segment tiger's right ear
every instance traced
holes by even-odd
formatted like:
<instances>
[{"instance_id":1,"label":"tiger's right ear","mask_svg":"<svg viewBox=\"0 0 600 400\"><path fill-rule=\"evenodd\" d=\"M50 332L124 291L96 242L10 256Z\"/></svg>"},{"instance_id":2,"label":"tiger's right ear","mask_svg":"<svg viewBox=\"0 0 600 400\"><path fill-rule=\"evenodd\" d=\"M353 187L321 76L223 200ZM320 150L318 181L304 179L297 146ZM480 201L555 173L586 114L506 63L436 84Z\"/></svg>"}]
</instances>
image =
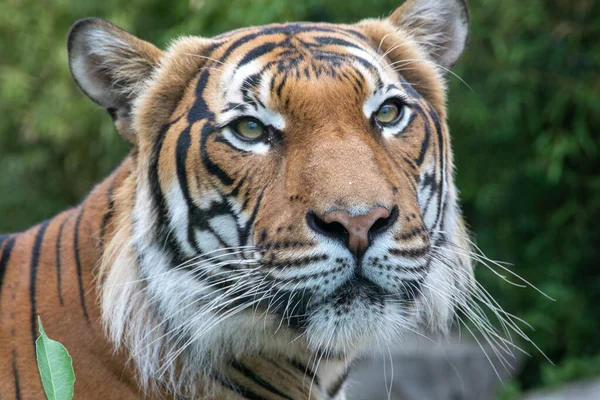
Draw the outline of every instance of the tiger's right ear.
<instances>
[{"instance_id":1,"label":"tiger's right ear","mask_svg":"<svg viewBox=\"0 0 600 400\"><path fill-rule=\"evenodd\" d=\"M90 18L77 21L71 28L68 37L69 66L73 77L83 92L95 102L106 108L113 118L117 129L124 138L132 143L136 142L131 113L133 99L137 97L144 81L148 78L157 65L162 53L157 47L134 36L114 25L101 19Z\"/></svg>"}]
</instances>

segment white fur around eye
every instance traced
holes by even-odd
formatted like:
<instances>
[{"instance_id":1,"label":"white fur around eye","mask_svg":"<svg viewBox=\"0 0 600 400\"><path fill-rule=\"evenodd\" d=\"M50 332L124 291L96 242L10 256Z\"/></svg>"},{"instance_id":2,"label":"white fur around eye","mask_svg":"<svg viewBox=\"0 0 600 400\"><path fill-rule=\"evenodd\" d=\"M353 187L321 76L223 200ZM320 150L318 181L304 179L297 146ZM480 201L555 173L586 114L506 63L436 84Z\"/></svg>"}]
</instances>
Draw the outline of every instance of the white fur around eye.
<instances>
[{"instance_id":1,"label":"white fur around eye","mask_svg":"<svg viewBox=\"0 0 600 400\"><path fill-rule=\"evenodd\" d=\"M363 112L368 120L371 120L372 116L378 111L385 102L392 98L406 99L406 94L396 88L384 91L377 91L366 100L363 108ZM402 133L409 123L412 117L413 111L408 105L401 105L400 110L402 113L402 118L394 125L387 126L382 128L382 135L386 138L390 138L395 137Z\"/></svg>"},{"instance_id":2,"label":"white fur around eye","mask_svg":"<svg viewBox=\"0 0 600 400\"><path fill-rule=\"evenodd\" d=\"M400 110L402 114L401 119L395 124L390 126L386 126L382 128L382 134L384 138L392 138L397 136L405 130L411 119L413 111L409 107L405 105L401 105Z\"/></svg>"},{"instance_id":3,"label":"white fur around eye","mask_svg":"<svg viewBox=\"0 0 600 400\"><path fill-rule=\"evenodd\" d=\"M256 142L254 143L245 141L241 139L234 133L230 127L225 127L222 131L224 138L228 141L235 147L239 149L244 151L251 152L259 154L265 154L269 151L270 147L267 143L261 142Z\"/></svg>"}]
</instances>

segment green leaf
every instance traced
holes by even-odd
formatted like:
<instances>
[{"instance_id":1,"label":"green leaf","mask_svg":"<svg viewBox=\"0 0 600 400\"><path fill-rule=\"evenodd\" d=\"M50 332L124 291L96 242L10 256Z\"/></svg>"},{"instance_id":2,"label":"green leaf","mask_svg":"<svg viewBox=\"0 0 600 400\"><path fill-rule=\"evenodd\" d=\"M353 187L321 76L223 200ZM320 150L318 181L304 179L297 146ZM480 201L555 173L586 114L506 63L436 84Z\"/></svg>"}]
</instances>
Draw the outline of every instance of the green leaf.
<instances>
[{"instance_id":1,"label":"green leaf","mask_svg":"<svg viewBox=\"0 0 600 400\"><path fill-rule=\"evenodd\" d=\"M40 335L36 341L36 350L37 362L43 387L48 400L69 400L73 398L75 377L72 365L72 359L64 346L60 343L49 338L44 331L40 317L38 317Z\"/></svg>"}]
</instances>

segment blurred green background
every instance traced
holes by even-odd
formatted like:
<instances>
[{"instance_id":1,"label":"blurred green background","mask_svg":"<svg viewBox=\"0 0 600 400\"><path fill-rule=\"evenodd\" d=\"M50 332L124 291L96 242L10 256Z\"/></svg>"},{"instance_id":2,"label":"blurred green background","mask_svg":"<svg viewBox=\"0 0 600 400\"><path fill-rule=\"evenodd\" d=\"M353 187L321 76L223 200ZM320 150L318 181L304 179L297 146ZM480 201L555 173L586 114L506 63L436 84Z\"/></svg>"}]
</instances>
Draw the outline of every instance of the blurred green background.
<instances>
[{"instance_id":1,"label":"blurred green background","mask_svg":"<svg viewBox=\"0 0 600 400\"><path fill-rule=\"evenodd\" d=\"M457 179L466 218L480 247L491 257L514 263L516 271L558 301L551 302L533 290L511 286L479 267L478 278L505 309L529 321L536 331L526 330L537 345L556 363L554 367L527 343L522 346L532 354L504 391L504 397L516 397L522 390L559 385L566 382L600 375L600 270L598 249L600 238L600 3L594 0L471 0L472 31L469 48L454 70L471 86L472 90L450 75L450 122L457 167ZM401 3L394 0L285 0L91 1L69 0L0 0L0 232L21 230L79 202L85 194L111 170L128 151L128 146L118 136L107 113L87 99L72 81L67 67L66 36L69 26L80 17L95 16L108 19L140 37L164 47L180 34L208 36L247 25L298 20L353 22L363 18L385 16Z\"/></svg>"}]
</instances>

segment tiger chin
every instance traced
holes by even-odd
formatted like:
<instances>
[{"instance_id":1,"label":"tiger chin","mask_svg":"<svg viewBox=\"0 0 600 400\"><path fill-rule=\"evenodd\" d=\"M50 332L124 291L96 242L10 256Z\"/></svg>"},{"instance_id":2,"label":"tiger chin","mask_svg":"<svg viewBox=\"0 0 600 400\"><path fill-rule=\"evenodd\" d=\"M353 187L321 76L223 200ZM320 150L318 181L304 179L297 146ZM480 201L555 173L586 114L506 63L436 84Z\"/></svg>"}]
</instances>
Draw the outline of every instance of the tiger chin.
<instances>
[{"instance_id":1,"label":"tiger chin","mask_svg":"<svg viewBox=\"0 0 600 400\"><path fill-rule=\"evenodd\" d=\"M345 399L347 373L355 359L398 344L410 332L447 331L474 283L467 236L458 205L446 112L446 74L464 50L468 36L468 10L463 0L408 0L387 18L363 20L355 24L287 23L238 29L212 38L181 37L163 51L103 20L87 19L75 22L68 36L69 65L75 81L92 100L108 110L119 132L133 148L122 164L77 207L22 233L0 237L1 304L0 353L0 397L38 398L42 396L32 345L37 333L36 316L40 314L49 335L62 342L72 354L77 377L75 395L79 398Z\"/></svg>"}]
</instances>

